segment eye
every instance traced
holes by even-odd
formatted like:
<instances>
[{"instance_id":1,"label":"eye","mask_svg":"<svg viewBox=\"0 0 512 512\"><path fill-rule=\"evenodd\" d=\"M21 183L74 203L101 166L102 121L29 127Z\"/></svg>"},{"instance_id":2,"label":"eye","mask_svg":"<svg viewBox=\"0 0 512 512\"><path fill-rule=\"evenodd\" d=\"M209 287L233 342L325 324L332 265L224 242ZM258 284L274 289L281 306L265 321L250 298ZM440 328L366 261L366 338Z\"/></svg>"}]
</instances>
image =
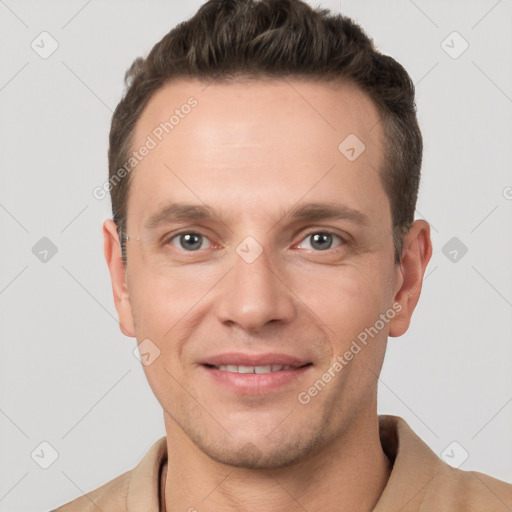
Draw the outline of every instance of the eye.
<instances>
[{"instance_id":1,"label":"eye","mask_svg":"<svg viewBox=\"0 0 512 512\"><path fill-rule=\"evenodd\" d=\"M209 247L209 245L205 247L204 242L209 242L208 238L198 233L192 232L187 232L183 233L179 233L171 237L167 242L180 249L184 249L187 251L192 252L200 249L204 249Z\"/></svg>"},{"instance_id":2,"label":"eye","mask_svg":"<svg viewBox=\"0 0 512 512\"><path fill-rule=\"evenodd\" d=\"M322 251L327 250L332 248L333 243L333 239L337 239L342 243L338 245L341 245L345 242L341 237L333 233L322 231L318 231L312 232L306 235L303 241L310 240L310 247L304 247L307 249L312 249L316 251Z\"/></svg>"},{"instance_id":3,"label":"eye","mask_svg":"<svg viewBox=\"0 0 512 512\"><path fill-rule=\"evenodd\" d=\"M210 248L211 244L209 240L206 236L196 232L182 232L172 236L164 243L169 243L179 249L183 249L187 252L194 252L203 249ZM302 242L298 247L304 249L317 251L325 251L331 249L336 239L339 241L338 246L347 243L339 235L326 231L315 231L306 235ZM304 247L300 247L305 241L309 241L308 246Z\"/></svg>"}]
</instances>

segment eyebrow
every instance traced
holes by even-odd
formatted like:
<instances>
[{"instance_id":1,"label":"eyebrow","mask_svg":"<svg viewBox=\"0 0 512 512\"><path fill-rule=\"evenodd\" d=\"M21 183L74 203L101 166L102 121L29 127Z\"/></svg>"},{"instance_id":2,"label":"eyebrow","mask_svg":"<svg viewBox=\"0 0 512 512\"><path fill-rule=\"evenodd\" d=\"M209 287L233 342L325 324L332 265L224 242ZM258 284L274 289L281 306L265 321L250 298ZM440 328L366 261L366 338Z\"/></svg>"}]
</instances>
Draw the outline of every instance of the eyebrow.
<instances>
[{"instance_id":1,"label":"eyebrow","mask_svg":"<svg viewBox=\"0 0 512 512\"><path fill-rule=\"evenodd\" d=\"M308 203L295 205L289 211L281 210L280 220L276 222L276 225L286 218L292 221L346 220L365 226L370 226L370 220L367 215L360 211L346 206L333 203ZM219 219L220 217L213 209L205 205L184 204L178 203L172 203L165 206L157 213L151 216L145 224L147 229L153 229L162 224L179 221L196 220L208 220Z\"/></svg>"},{"instance_id":2,"label":"eyebrow","mask_svg":"<svg viewBox=\"0 0 512 512\"><path fill-rule=\"evenodd\" d=\"M299 204L293 207L287 212L283 212L282 218L289 218L292 220L306 220L310 221L327 220L348 220L361 225L366 226L370 226L370 220L367 215L360 211L343 205L332 203L308 203L304 204Z\"/></svg>"}]
</instances>

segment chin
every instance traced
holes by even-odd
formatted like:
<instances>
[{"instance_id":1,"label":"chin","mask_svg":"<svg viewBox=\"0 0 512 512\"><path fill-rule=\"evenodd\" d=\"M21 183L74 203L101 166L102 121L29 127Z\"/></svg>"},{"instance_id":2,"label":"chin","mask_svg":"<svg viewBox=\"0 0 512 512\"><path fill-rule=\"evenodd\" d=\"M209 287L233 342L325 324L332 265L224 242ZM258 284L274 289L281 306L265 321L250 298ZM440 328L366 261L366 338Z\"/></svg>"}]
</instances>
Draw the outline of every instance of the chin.
<instances>
[{"instance_id":1,"label":"chin","mask_svg":"<svg viewBox=\"0 0 512 512\"><path fill-rule=\"evenodd\" d=\"M255 436L258 440L250 441L236 440L232 438L226 442L217 442L213 444L204 443L204 438L198 439L191 438L195 445L206 455L219 463L235 467L251 469L276 469L290 466L305 460L312 455L318 452L319 448L324 445L326 440L319 436L307 438L298 435L296 440L290 439L289 431L287 439L273 440L272 442L266 437Z\"/></svg>"}]
</instances>

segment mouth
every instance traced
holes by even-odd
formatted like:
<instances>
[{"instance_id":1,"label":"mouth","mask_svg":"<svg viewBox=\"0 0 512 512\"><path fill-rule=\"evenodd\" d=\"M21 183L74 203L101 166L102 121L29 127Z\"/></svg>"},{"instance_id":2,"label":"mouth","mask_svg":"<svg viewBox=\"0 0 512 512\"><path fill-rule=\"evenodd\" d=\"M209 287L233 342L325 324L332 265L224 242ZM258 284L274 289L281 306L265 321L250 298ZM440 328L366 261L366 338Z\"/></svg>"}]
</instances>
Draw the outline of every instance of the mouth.
<instances>
[{"instance_id":1,"label":"mouth","mask_svg":"<svg viewBox=\"0 0 512 512\"><path fill-rule=\"evenodd\" d=\"M303 376L313 366L312 362L283 354L266 354L254 355L233 353L213 356L201 361L200 365L204 370L214 385L233 393L244 395L264 395L286 389Z\"/></svg>"},{"instance_id":2,"label":"mouth","mask_svg":"<svg viewBox=\"0 0 512 512\"><path fill-rule=\"evenodd\" d=\"M282 365L278 364L268 365L255 366L235 365L221 365L217 366L209 364L205 364L206 367L216 370L227 371L227 372L245 374L264 374L276 372L280 371L293 370L307 366L312 365L312 363L307 363L301 366L289 365Z\"/></svg>"}]
</instances>

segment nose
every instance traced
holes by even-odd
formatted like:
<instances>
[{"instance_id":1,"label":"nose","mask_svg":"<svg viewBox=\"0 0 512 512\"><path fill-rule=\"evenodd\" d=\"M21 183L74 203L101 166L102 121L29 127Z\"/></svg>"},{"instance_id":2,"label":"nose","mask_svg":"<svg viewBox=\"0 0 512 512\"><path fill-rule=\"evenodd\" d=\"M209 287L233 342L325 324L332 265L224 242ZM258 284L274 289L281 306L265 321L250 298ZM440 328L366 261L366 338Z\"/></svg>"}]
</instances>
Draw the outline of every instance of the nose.
<instances>
[{"instance_id":1,"label":"nose","mask_svg":"<svg viewBox=\"0 0 512 512\"><path fill-rule=\"evenodd\" d=\"M217 314L220 321L226 325L236 325L245 330L253 333L260 332L267 324L288 323L292 321L296 313L293 291L288 287L282 274L272 263L264 250L254 261L249 262L236 253L234 259L234 267L224 281L221 293L217 303Z\"/></svg>"}]
</instances>

